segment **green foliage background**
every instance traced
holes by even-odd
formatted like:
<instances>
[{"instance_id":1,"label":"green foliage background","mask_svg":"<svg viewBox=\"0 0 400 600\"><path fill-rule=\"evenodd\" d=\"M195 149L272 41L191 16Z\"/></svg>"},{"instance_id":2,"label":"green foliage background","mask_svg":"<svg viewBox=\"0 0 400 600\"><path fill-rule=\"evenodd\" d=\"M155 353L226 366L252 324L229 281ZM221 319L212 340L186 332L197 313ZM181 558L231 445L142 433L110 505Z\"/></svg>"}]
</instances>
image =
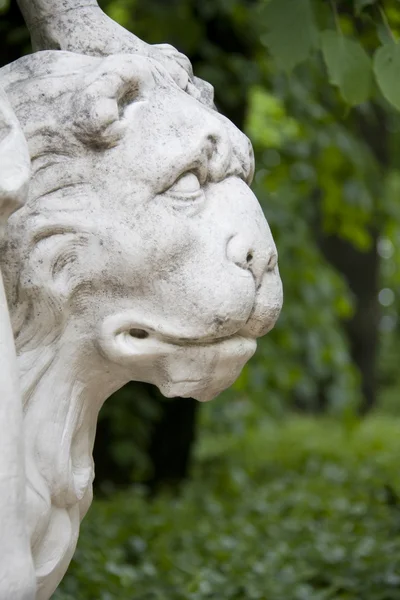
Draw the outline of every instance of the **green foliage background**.
<instances>
[{"instance_id":1,"label":"green foliage background","mask_svg":"<svg viewBox=\"0 0 400 600\"><path fill-rule=\"evenodd\" d=\"M375 229L396 248L398 218L400 119L396 106L400 99L400 89L396 75L397 47L395 41L400 30L399 1L387 2L332 2L304 0L177 0L172 2L128 0L112 0L102 5L112 17L150 42L169 41L192 58L197 74L215 85L217 105L248 133L256 149L257 171L254 186L277 242L285 294L285 308L276 328L260 345L255 358L236 387L276 412L295 402L315 408L322 387L332 412L361 402L359 376L352 362L342 324L354 312L355 302L351 287L325 259L318 244L317 229L328 235L337 235L361 251L367 251L374 242ZM385 157L380 156L361 130L365 121L376 129L374 136L387 136ZM220 40L229 36L229 42L222 50Z\"/></svg>"},{"instance_id":2,"label":"green foliage background","mask_svg":"<svg viewBox=\"0 0 400 600\"><path fill-rule=\"evenodd\" d=\"M400 274L400 1L392 0L102 0L103 9L117 21L150 43L170 42L192 59L196 74L214 84L218 108L246 130L255 147L257 168L254 186L277 242L286 303L275 330L259 343L258 352L232 390L202 408L191 478L177 494L167 489L154 498L138 484L152 473L147 444L161 408L147 389L131 385L107 401L100 418L109 425L109 450L115 463L128 474L129 488L116 492L112 472L83 525L78 550L67 577L54 597L58 600L201 600L205 599L272 600L400 600L400 504L398 412L400 340L398 321ZM354 358L353 329L361 332L376 328L376 354L378 385L373 411L363 420L357 414L364 402L363 374ZM347 247L350 267L355 255L375 258L378 265L377 288L367 300L356 291L356 275L367 282L373 262L367 260L359 274L355 266L351 277L324 253L324 241L334 239ZM24 27L8 27L9 5L0 1L4 17L0 27L8 50L30 51ZM324 413L316 419L303 413Z\"/></svg>"},{"instance_id":3,"label":"green foliage background","mask_svg":"<svg viewBox=\"0 0 400 600\"><path fill-rule=\"evenodd\" d=\"M400 598L400 518L398 457L400 449L398 423L386 417L375 417L360 424L342 425L331 420L289 419L283 424L266 422L248 429L244 436L215 438L211 433L203 433L192 478L178 497L165 493L151 500L141 488L135 488L106 501L96 501L84 523L78 549L69 573L55 596L58 600L131 600L135 598L142 600L246 600L395 600Z\"/></svg>"}]
</instances>

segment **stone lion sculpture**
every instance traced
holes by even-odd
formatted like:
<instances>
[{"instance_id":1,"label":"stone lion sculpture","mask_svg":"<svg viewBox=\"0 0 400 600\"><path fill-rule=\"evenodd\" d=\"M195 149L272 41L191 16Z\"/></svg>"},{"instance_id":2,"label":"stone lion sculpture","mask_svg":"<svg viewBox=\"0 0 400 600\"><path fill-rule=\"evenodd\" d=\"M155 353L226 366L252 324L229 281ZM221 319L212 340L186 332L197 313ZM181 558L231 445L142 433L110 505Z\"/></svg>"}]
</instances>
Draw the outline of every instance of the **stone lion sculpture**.
<instances>
[{"instance_id":1,"label":"stone lion sculpture","mask_svg":"<svg viewBox=\"0 0 400 600\"><path fill-rule=\"evenodd\" d=\"M209 400L233 383L255 350L257 338L272 329L283 303L275 244L258 202L249 187L254 170L251 143L232 123L214 110L202 91L189 93L159 61L147 56L118 54L103 58L62 51L42 51L23 58L0 70L0 86L4 89L28 143L31 166L29 195L26 204L9 218L0 258L16 347L23 409L27 527L36 576L36 599L48 600L63 577L76 547L80 522L91 504L94 472L92 454L98 413L105 399L131 379L156 384L164 395Z\"/></svg>"}]
</instances>

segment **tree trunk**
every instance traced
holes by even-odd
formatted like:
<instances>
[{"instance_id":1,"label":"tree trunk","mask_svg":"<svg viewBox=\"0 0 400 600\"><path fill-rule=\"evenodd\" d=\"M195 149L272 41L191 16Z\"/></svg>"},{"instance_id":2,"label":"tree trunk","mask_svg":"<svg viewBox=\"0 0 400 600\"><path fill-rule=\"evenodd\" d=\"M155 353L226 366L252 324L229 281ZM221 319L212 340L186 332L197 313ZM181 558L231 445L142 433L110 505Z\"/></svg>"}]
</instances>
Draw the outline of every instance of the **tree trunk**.
<instances>
[{"instance_id":1,"label":"tree trunk","mask_svg":"<svg viewBox=\"0 0 400 600\"><path fill-rule=\"evenodd\" d=\"M345 278L355 298L355 311L353 317L348 321L344 325L350 344L350 350L352 358L361 375L361 387L363 399L360 408L361 414L365 414L374 407L377 397L377 383L376 370L378 342L379 311L378 296L379 274L379 257L377 251L377 244L378 232L371 232L372 241L371 248L365 252L361 252L348 242L335 236L320 236L320 246L326 258Z\"/></svg>"}]
</instances>

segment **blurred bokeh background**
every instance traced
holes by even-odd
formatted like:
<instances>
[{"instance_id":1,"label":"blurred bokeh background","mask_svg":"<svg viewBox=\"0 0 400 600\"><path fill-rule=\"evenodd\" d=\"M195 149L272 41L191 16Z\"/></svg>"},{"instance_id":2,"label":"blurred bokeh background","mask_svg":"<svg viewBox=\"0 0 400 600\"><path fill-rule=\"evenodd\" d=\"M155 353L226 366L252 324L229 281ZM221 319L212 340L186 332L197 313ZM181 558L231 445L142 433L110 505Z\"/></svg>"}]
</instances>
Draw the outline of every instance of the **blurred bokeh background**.
<instances>
[{"instance_id":1,"label":"blurred bokeh background","mask_svg":"<svg viewBox=\"0 0 400 600\"><path fill-rule=\"evenodd\" d=\"M100 4L111 17L150 43L169 42L190 57L196 74L214 84L217 108L246 131L255 147L257 170L253 187L263 207L277 243L285 295L284 309L274 330L259 343L258 351L233 388L206 406L187 399L164 400L154 387L132 383L109 399L101 412L95 449L96 475L94 504L84 522L76 556L55 599L60 600L328 600L400 600L400 247L400 4L398 0L105 0ZM0 0L0 56L2 65L30 51L29 38L15 2Z\"/></svg>"}]
</instances>

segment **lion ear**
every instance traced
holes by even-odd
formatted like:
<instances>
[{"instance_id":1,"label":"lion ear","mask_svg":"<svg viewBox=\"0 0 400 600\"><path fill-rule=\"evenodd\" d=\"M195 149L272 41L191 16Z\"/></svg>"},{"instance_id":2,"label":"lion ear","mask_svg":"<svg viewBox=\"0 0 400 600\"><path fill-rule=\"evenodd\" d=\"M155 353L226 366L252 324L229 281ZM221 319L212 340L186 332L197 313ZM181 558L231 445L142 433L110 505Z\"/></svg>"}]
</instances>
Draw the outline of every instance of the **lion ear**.
<instances>
[{"instance_id":1,"label":"lion ear","mask_svg":"<svg viewBox=\"0 0 400 600\"><path fill-rule=\"evenodd\" d=\"M122 118L126 106L143 98L148 90L154 88L153 62L140 56L126 55L113 55L102 60L100 65L85 77L84 85L75 96L74 107L76 117L74 121L75 134L77 138L85 144L97 148L109 148L115 146L123 136L126 125Z\"/></svg>"}]
</instances>

